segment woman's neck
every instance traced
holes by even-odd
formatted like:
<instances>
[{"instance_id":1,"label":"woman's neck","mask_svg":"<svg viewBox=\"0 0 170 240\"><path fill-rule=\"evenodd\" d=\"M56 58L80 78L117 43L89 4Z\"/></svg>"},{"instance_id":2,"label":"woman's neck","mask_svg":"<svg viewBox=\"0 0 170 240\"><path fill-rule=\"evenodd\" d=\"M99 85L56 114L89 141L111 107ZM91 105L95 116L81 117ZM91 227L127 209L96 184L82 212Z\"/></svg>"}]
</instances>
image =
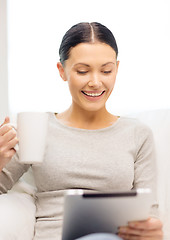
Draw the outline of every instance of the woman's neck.
<instances>
[{"instance_id":1,"label":"woman's neck","mask_svg":"<svg viewBox=\"0 0 170 240\"><path fill-rule=\"evenodd\" d=\"M57 114L57 119L66 125L78 128L87 129L98 129L107 127L111 125L116 121L118 117L111 114L107 111L105 107L101 109L98 111L87 111L83 109L79 109L74 107L71 104L70 108L65 111L65 112Z\"/></svg>"}]
</instances>

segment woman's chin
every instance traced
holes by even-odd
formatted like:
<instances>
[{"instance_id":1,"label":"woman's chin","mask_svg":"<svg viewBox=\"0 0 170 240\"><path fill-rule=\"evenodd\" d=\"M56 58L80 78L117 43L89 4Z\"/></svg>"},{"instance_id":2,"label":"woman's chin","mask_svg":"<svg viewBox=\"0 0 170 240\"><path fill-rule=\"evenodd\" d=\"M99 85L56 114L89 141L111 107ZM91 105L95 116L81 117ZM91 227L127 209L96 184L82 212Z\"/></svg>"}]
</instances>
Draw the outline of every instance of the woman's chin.
<instances>
[{"instance_id":1,"label":"woman's chin","mask_svg":"<svg viewBox=\"0 0 170 240\"><path fill-rule=\"evenodd\" d=\"M104 107L105 109L105 106L100 104L101 105L97 104L88 104L84 105L84 104L80 107L84 110L90 112L96 112L102 110Z\"/></svg>"}]
</instances>

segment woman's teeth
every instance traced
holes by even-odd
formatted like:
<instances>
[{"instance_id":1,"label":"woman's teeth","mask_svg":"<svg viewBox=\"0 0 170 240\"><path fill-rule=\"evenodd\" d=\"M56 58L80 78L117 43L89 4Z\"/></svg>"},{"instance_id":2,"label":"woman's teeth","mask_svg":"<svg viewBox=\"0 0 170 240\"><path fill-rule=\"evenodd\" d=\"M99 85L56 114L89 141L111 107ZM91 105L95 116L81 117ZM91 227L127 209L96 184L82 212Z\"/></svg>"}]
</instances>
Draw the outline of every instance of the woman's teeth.
<instances>
[{"instance_id":1,"label":"woman's teeth","mask_svg":"<svg viewBox=\"0 0 170 240\"><path fill-rule=\"evenodd\" d=\"M100 93L89 93L82 91L85 95L95 97L97 97L103 94L105 92L103 91Z\"/></svg>"}]
</instances>

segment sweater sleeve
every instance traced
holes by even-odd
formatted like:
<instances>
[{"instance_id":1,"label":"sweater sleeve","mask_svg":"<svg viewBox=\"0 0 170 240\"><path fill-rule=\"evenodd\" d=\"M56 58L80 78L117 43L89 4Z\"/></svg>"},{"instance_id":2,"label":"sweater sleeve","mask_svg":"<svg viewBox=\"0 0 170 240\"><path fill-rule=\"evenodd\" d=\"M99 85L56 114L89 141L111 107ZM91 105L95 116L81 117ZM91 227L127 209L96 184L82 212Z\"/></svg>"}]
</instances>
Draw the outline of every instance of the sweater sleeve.
<instances>
[{"instance_id":1,"label":"sweater sleeve","mask_svg":"<svg viewBox=\"0 0 170 240\"><path fill-rule=\"evenodd\" d=\"M17 161L18 159L18 154L16 153L8 164L4 167L0 173L0 194L5 193L13 187L13 186L25 172L29 169L30 165L26 164L23 164Z\"/></svg>"},{"instance_id":2,"label":"sweater sleeve","mask_svg":"<svg viewBox=\"0 0 170 240\"><path fill-rule=\"evenodd\" d=\"M136 152L136 156L134 166L134 188L149 188L152 190L153 202L153 203L150 215L154 217L158 217L158 212L157 191L157 172L156 161L155 146L152 132L149 127L148 127L144 125L136 131L135 135L136 147L137 145Z\"/></svg>"}]
</instances>

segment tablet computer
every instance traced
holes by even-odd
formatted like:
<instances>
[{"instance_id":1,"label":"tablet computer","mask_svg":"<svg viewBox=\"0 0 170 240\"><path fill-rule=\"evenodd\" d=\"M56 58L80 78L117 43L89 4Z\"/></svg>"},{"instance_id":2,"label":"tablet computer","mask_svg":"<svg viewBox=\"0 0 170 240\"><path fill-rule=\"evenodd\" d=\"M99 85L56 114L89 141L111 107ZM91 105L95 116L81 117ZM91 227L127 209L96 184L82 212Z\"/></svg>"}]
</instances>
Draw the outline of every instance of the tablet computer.
<instances>
[{"instance_id":1,"label":"tablet computer","mask_svg":"<svg viewBox=\"0 0 170 240\"><path fill-rule=\"evenodd\" d=\"M136 190L127 191L107 192L98 192L79 190L69 190L65 196L63 225L62 240L74 240L77 238L93 233L105 232L110 233L117 233L118 227L127 225L129 221L138 221L148 219L152 203L152 195L150 189L138 189Z\"/></svg>"}]
</instances>

